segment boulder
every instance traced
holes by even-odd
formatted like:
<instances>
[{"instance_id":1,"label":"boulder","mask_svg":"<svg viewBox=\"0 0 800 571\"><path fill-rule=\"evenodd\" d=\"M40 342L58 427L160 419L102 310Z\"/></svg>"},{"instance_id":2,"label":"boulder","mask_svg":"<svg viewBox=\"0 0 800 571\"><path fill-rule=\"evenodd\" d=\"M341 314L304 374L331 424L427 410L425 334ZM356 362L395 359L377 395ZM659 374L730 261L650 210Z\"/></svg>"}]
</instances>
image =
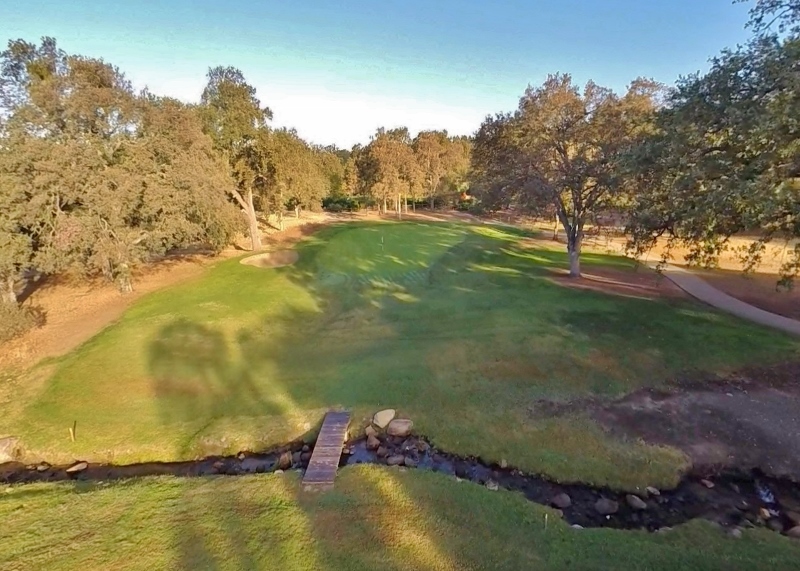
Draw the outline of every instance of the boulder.
<instances>
[{"instance_id":1,"label":"boulder","mask_svg":"<svg viewBox=\"0 0 800 571\"><path fill-rule=\"evenodd\" d=\"M419 452L424 454L430 450L430 445L426 442L423 440L418 440L416 446L417 444L417 449Z\"/></svg>"},{"instance_id":2,"label":"boulder","mask_svg":"<svg viewBox=\"0 0 800 571\"><path fill-rule=\"evenodd\" d=\"M295 465L300 464L301 460L302 453L299 451L292 453L292 464Z\"/></svg>"},{"instance_id":3,"label":"boulder","mask_svg":"<svg viewBox=\"0 0 800 571\"><path fill-rule=\"evenodd\" d=\"M771 530L780 533L784 531L784 527L780 520L776 518L771 518L767 523L767 527Z\"/></svg>"},{"instance_id":4,"label":"boulder","mask_svg":"<svg viewBox=\"0 0 800 571\"><path fill-rule=\"evenodd\" d=\"M70 474L74 474L79 473L85 471L88 467L88 463L82 461L74 464L66 469L66 473Z\"/></svg>"},{"instance_id":5,"label":"boulder","mask_svg":"<svg viewBox=\"0 0 800 571\"><path fill-rule=\"evenodd\" d=\"M412 468L416 468L419 464L418 460L410 456L405 456L404 462L405 466Z\"/></svg>"},{"instance_id":6,"label":"boulder","mask_svg":"<svg viewBox=\"0 0 800 571\"><path fill-rule=\"evenodd\" d=\"M618 502L604 498L599 498L595 504L594 507L597 512L602 515L611 515L617 513L619 506Z\"/></svg>"},{"instance_id":7,"label":"boulder","mask_svg":"<svg viewBox=\"0 0 800 571\"><path fill-rule=\"evenodd\" d=\"M398 437L405 437L409 435L413 427L413 422L408 419L394 419L385 427L388 435Z\"/></svg>"},{"instance_id":8,"label":"boulder","mask_svg":"<svg viewBox=\"0 0 800 571\"><path fill-rule=\"evenodd\" d=\"M728 533L729 536L736 539L741 539L742 535L742 530L739 528L732 528Z\"/></svg>"},{"instance_id":9,"label":"boulder","mask_svg":"<svg viewBox=\"0 0 800 571\"><path fill-rule=\"evenodd\" d=\"M44 472L48 471L51 467L48 463L44 462L43 462L36 466L37 473L38 472Z\"/></svg>"},{"instance_id":10,"label":"boulder","mask_svg":"<svg viewBox=\"0 0 800 571\"><path fill-rule=\"evenodd\" d=\"M490 491L495 491L499 490L499 485L496 481L492 480L488 480L485 485L487 489L492 490Z\"/></svg>"},{"instance_id":11,"label":"boulder","mask_svg":"<svg viewBox=\"0 0 800 571\"><path fill-rule=\"evenodd\" d=\"M551 505L562 510L568 508L573 504L569 495L565 493L559 493L551 499Z\"/></svg>"},{"instance_id":12,"label":"boulder","mask_svg":"<svg viewBox=\"0 0 800 571\"><path fill-rule=\"evenodd\" d=\"M646 503L642 499L637 496L629 493L626 497L626 501L631 508L635 510L644 510L648 507Z\"/></svg>"},{"instance_id":13,"label":"boulder","mask_svg":"<svg viewBox=\"0 0 800 571\"><path fill-rule=\"evenodd\" d=\"M277 469L285 470L291 467L292 463L292 454L287 451L281 454L278 460L277 465Z\"/></svg>"},{"instance_id":14,"label":"boulder","mask_svg":"<svg viewBox=\"0 0 800 571\"><path fill-rule=\"evenodd\" d=\"M396 409L386 409L376 413L373 417L373 422L378 428L382 429L386 428L389 423L395 418L396 413Z\"/></svg>"},{"instance_id":15,"label":"boulder","mask_svg":"<svg viewBox=\"0 0 800 571\"><path fill-rule=\"evenodd\" d=\"M312 454L311 452L302 452L300 458L301 463L305 464L309 462L311 458Z\"/></svg>"},{"instance_id":16,"label":"boulder","mask_svg":"<svg viewBox=\"0 0 800 571\"><path fill-rule=\"evenodd\" d=\"M659 496L661 495L660 491L656 488L651 486L646 487L646 491L649 495L654 496Z\"/></svg>"},{"instance_id":17,"label":"boulder","mask_svg":"<svg viewBox=\"0 0 800 571\"><path fill-rule=\"evenodd\" d=\"M702 485L709 489L715 488L715 484L711 481L707 479L701 479L700 482Z\"/></svg>"},{"instance_id":18,"label":"boulder","mask_svg":"<svg viewBox=\"0 0 800 571\"><path fill-rule=\"evenodd\" d=\"M372 425L370 425L366 427L365 431L365 435L369 438L370 436L375 437L377 436L378 432Z\"/></svg>"},{"instance_id":19,"label":"boulder","mask_svg":"<svg viewBox=\"0 0 800 571\"><path fill-rule=\"evenodd\" d=\"M7 436L9 437L0 438L0 464L19 460L22 455L22 447L19 438L12 436Z\"/></svg>"},{"instance_id":20,"label":"boulder","mask_svg":"<svg viewBox=\"0 0 800 571\"><path fill-rule=\"evenodd\" d=\"M800 539L800 526L795 526L787 531L786 534L789 537L796 539Z\"/></svg>"},{"instance_id":21,"label":"boulder","mask_svg":"<svg viewBox=\"0 0 800 571\"><path fill-rule=\"evenodd\" d=\"M501 459L499 465L501 469L505 469L508 468L508 463L505 459Z\"/></svg>"},{"instance_id":22,"label":"boulder","mask_svg":"<svg viewBox=\"0 0 800 571\"><path fill-rule=\"evenodd\" d=\"M788 511L785 515L791 521L794 526L800 526L800 513L792 511Z\"/></svg>"},{"instance_id":23,"label":"boulder","mask_svg":"<svg viewBox=\"0 0 800 571\"><path fill-rule=\"evenodd\" d=\"M402 455L396 454L395 455L389 456L386 461L387 465L392 466L398 466L403 464L406 458Z\"/></svg>"},{"instance_id":24,"label":"boulder","mask_svg":"<svg viewBox=\"0 0 800 571\"><path fill-rule=\"evenodd\" d=\"M369 435L367 438L366 447L370 450L374 450L378 449L381 445L380 440L374 435Z\"/></svg>"},{"instance_id":25,"label":"boulder","mask_svg":"<svg viewBox=\"0 0 800 571\"><path fill-rule=\"evenodd\" d=\"M388 454L388 450L387 448L383 446L379 446L376 452L376 453L379 458L383 458L387 456Z\"/></svg>"}]
</instances>

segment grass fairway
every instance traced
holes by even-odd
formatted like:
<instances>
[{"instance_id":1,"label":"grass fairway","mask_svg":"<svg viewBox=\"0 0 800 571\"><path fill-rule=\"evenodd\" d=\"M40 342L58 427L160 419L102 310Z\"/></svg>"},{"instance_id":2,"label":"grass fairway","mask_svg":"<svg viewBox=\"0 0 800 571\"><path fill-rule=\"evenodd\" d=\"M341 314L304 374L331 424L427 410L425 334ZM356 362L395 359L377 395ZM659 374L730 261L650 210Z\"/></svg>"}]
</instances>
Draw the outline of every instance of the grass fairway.
<instances>
[{"instance_id":1,"label":"grass fairway","mask_svg":"<svg viewBox=\"0 0 800 571\"><path fill-rule=\"evenodd\" d=\"M525 246L523 232L494 226L407 223L348 224L327 228L298 246L300 257L296 265L268 270L242 265L236 259L217 264L200 279L150 295L131 308L122 319L65 358L41 366L13 386L14 397L0 407L0 433L18 434L32 455L58 462L77 458L118 462L176 459L265 447L298 437L315 428L325 410L338 405L352 410L356 419L385 406L395 407L415 421L415 428L448 451L498 460L559 479L631 488L648 484L667 486L675 483L685 460L677 451L612 439L587 417L542 418L532 406L537 399L621 395L643 386L658 386L685 368L725 372L750 363L766 363L798 355L798 341L691 303L627 298L565 288L552 282L550 269L566 267L566 254ZM620 257L586 254L584 266L605 265L633 272L632 262ZM68 428L77 420L77 441L70 442Z\"/></svg>"},{"instance_id":2,"label":"grass fairway","mask_svg":"<svg viewBox=\"0 0 800 571\"><path fill-rule=\"evenodd\" d=\"M364 466L341 470L335 491L322 495L300 493L298 474L196 479L157 478L95 485L35 485L20 487L0 496L0 559L3 569L46 569L53 571L96 569L180 569L322 571L345 570L560 570L737 571L794 569L800 557L800 543L762 529L746 530L742 539L733 539L709 523L696 521L663 534L603 529L572 530L549 510L508 491L492 492L479 486L431 473Z\"/></svg>"}]
</instances>

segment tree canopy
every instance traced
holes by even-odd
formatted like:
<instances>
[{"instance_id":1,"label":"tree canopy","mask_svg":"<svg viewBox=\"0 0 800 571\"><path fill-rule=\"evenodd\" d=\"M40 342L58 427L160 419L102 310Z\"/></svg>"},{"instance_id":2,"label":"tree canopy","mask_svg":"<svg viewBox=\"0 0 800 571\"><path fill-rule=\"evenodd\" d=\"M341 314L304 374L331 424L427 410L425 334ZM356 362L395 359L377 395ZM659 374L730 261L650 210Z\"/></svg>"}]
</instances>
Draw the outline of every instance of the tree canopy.
<instances>
[{"instance_id":1,"label":"tree canopy","mask_svg":"<svg viewBox=\"0 0 800 571\"><path fill-rule=\"evenodd\" d=\"M744 46L724 51L712 60L708 73L690 75L680 80L658 116L655 130L632 155L633 174L650 190L638 196L632 209L629 227L633 246L640 252L646 250L661 236L669 236L669 244L681 243L690 249L689 261L712 266L733 235L746 232L757 237L752 246L740 252L744 269L752 269L758 264L766 243L772 240L800 238L800 130L795 119L800 111L800 78L797 73L797 63L800 59L800 40L796 28L799 3L792 1L778 2L763 0L756 3L752 13L752 25L760 32ZM800 269L800 247L796 247L781 269L786 282ZM781 36L769 31L775 17L790 34Z\"/></svg>"},{"instance_id":2,"label":"tree canopy","mask_svg":"<svg viewBox=\"0 0 800 571\"><path fill-rule=\"evenodd\" d=\"M5 301L15 302L15 286L28 271L101 274L116 281L122 291L130 291L132 267L171 249L201 242L218 249L229 242L237 226L223 194L229 183L193 109L176 101L134 92L124 73L100 60L65 54L51 38L45 38L39 46L22 41L12 41L0 57L2 82L2 144L0 148L0 212L0 243L5 244L0 262Z\"/></svg>"},{"instance_id":3,"label":"tree canopy","mask_svg":"<svg viewBox=\"0 0 800 571\"><path fill-rule=\"evenodd\" d=\"M476 136L472 160L474 190L489 209L509 208L540 215L555 212L567 236L567 247L570 257L570 276L580 276L580 255L585 224L596 215L611 207L620 196L630 190L621 172L622 158L651 120L660 86L652 81L640 79L633 82L625 95L621 96L592 82L580 89L568 74L549 75L541 86L528 88L521 98L516 112L487 117Z\"/></svg>"}]
</instances>

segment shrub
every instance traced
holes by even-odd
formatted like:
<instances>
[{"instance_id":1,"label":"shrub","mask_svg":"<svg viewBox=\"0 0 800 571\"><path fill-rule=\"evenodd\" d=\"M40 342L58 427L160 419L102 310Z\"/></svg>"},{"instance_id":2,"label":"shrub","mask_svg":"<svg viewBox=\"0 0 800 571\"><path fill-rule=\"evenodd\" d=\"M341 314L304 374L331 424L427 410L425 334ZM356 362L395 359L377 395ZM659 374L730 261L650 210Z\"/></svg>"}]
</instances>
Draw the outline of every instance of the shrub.
<instances>
[{"instance_id":1,"label":"shrub","mask_svg":"<svg viewBox=\"0 0 800 571\"><path fill-rule=\"evenodd\" d=\"M4 303L0 303L0 342L4 342L20 335L31 329L41 326L45 323L44 313L37 307L22 306L14 304Z\"/></svg>"},{"instance_id":2,"label":"shrub","mask_svg":"<svg viewBox=\"0 0 800 571\"><path fill-rule=\"evenodd\" d=\"M322 204L324 209L330 212L344 212L342 211L352 212L360 210L364 203L362 197L354 197L339 195L332 195L323 199Z\"/></svg>"}]
</instances>

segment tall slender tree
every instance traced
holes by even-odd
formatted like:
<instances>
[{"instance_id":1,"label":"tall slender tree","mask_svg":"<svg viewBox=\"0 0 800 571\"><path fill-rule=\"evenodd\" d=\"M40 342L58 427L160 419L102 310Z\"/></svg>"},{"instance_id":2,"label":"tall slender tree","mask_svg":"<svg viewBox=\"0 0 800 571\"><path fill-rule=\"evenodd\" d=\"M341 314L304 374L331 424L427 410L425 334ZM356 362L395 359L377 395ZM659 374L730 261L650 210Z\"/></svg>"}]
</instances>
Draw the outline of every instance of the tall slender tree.
<instances>
[{"instance_id":1,"label":"tall slender tree","mask_svg":"<svg viewBox=\"0 0 800 571\"><path fill-rule=\"evenodd\" d=\"M215 146L224 156L232 168L234 175L242 172L243 157L251 155L254 151L247 147L254 144L259 132L267 128L268 121L273 117L268 107L263 107L256 95L256 89L247 83L242 72L236 68L219 66L210 69L207 75L207 84L201 96L201 114L203 118L206 132L211 136ZM261 246L260 233L254 197L253 177L244 176L237 179L237 185L229 190L229 194L241 209L247 221L252 249L257 251Z\"/></svg>"}]
</instances>

